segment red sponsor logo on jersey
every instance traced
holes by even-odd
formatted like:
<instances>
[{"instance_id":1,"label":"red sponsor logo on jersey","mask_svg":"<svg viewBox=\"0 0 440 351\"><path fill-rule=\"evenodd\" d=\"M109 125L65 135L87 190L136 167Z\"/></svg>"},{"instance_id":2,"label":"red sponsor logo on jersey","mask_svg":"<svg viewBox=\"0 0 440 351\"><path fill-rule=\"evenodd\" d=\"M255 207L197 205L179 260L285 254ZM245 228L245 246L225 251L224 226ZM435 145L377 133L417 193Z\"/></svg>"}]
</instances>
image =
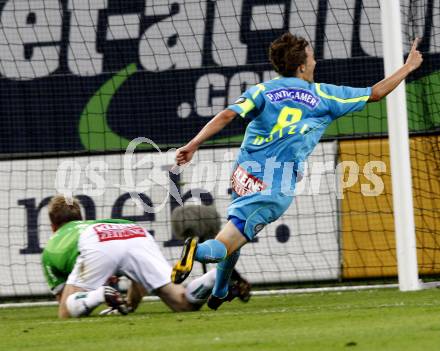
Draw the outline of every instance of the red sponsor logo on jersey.
<instances>
[{"instance_id":1,"label":"red sponsor logo on jersey","mask_svg":"<svg viewBox=\"0 0 440 351\"><path fill-rule=\"evenodd\" d=\"M146 237L146 230L138 225L132 224L125 225L104 223L94 226L94 229L97 235L100 242L115 240L125 240L140 237Z\"/></svg>"},{"instance_id":2,"label":"red sponsor logo on jersey","mask_svg":"<svg viewBox=\"0 0 440 351\"><path fill-rule=\"evenodd\" d=\"M268 186L263 181L249 173L244 169L240 166L237 166L232 175L231 181L233 190L240 196L246 195L264 190Z\"/></svg>"}]
</instances>

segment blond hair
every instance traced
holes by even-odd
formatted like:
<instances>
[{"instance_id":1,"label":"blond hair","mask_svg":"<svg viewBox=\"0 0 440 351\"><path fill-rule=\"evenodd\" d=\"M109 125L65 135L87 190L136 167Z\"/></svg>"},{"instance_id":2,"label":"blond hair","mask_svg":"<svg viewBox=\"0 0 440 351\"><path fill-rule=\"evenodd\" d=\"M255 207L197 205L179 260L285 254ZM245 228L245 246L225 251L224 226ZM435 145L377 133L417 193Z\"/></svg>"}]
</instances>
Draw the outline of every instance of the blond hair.
<instances>
[{"instance_id":1,"label":"blond hair","mask_svg":"<svg viewBox=\"0 0 440 351\"><path fill-rule=\"evenodd\" d=\"M71 221L78 220L82 220L82 217L79 202L76 198L67 198L63 195L55 195L51 200L48 205L48 210L49 216L51 223L57 227L60 227L65 224Z\"/></svg>"}]
</instances>

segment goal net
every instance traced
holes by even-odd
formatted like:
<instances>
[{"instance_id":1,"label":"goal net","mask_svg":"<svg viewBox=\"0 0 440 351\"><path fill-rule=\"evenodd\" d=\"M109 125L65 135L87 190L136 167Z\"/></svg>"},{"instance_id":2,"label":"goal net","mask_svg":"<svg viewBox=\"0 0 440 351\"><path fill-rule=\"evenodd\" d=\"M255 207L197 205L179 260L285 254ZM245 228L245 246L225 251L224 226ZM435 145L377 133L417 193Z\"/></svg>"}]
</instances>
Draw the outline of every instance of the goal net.
<instances>
[{"instance_id":1,"label":"goal net","mask_svg":"<svg viewBox=\"0 0 440 351\"><path fill-rule=\"evenodd\" d=\"M0 237L0 296L43 295L49 293L40 266L41 252L51 235L46 206L53 195L63 190L79 197L86 218L126 218L138 221L153 233L170 263L178 259L181 243L171 229L171 214L179 206L192 204L215 207L223 224L230 196L230 174L247 122L238 118L199 151L192 165L179 174L170 173L174 155L172 148L182 145L197 133L211 117L237 99L246 88L276 77L268 61L268 47L275 38L287 31L305 37L314 49L317 64L315 81L357 87L370 86L383 78L382 44L379 0L271 1L223 0L95 0L2 0L0 6ZM397 275L386 107L383 102L369 104L364 111L343 117L332 124L308 161L303 180L297 184L296 199L284 216L261 231L257 240L244 247L237 269L254 284L298 283L308 281L339 281L393 277ZM440 272L440 176L440 2L426 0L402 0L401 7L403 26L404 48L407 53L415 36L422 37L423 66L407 80L412 175L419 269L420 274L435 275ZM151 211L139 207L133 198L142 201ZM144 137L142 144L131 140ZM202 273L198 265L194 275Z\"/></svg>"}]
</instances>

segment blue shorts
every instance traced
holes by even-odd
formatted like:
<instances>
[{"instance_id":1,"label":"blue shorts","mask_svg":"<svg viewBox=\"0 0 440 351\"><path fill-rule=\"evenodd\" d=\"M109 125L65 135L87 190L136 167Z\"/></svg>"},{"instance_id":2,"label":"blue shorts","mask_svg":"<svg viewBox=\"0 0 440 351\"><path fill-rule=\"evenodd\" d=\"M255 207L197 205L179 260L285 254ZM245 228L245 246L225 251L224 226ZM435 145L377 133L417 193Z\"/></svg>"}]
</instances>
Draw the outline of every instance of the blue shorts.
<instances>
[{"instance_id":1,"label":"blue shorts","mask_svg":"<svg viewBox=\"0 0 440 351\"><path fill-rule=\"evenodd\" d=\"M263 195L260 191L252 194L239 197L236 193L233 193L234 198L228 208L228 219L235 217L245 222L243 231L242 232L249 242L268 224L278 219L288 208L293 200L293 196L288 196L281 193L272 195Z\"/></svg>"},{"instance_id":2,"label":"blue shorts","mask_svg":"<svg viewBox=\"0 0 440 351\"><path fill-rule=\"evenodd\" d=\"M288 208L294 199L293 192L296 180L296 171L291 170L291 177L289 180L289 192L282 191L281 189L285 189L282 185L282 169L276 170L270 183L264 178L264 167L247 167L248 161L263 163L265 159L259 155L263 161L257 161L256 157L241 150L232 177L232 201L228 208L228 219L235 217L233 222L240 230L246 238L250 241L268 224L278 219ZM243 225L239 220L245 222Z\"/></svg>"}]
</instances>

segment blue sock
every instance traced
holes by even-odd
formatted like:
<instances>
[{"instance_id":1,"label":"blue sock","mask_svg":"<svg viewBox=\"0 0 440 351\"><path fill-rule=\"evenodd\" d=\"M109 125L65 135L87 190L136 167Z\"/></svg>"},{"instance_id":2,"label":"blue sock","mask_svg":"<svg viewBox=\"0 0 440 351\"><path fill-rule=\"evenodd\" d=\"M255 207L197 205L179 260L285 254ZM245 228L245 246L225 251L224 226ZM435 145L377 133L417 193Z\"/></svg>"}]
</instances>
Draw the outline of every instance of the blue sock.
<instances>
[{"instance_id":1,"label":"blue sock","mask_svg":"<svg viewBox=\"0 0 440 351\"><path fill-rule=\"evenodd\" d=\"M229 287L229 282L231 274L237 262L240 255L240 250L237 250L229 256L223 261L217 264L217 271L215 283L212 293L215 296L222 298L226 297L228 293Z\"/></svg>"},{"instance_id":2,"label":"blue sock","mask_svg":"<svg viewBox=\"0 0 440 351\"><path fill-rule=\"evenodd\" d=\"M219 241L214 239L210 239L200 244L198 244L195 257L196 260L203 263L217 263L225 259L227 254L227 250L224 244Z\"/></svg>"}]
</instances>

